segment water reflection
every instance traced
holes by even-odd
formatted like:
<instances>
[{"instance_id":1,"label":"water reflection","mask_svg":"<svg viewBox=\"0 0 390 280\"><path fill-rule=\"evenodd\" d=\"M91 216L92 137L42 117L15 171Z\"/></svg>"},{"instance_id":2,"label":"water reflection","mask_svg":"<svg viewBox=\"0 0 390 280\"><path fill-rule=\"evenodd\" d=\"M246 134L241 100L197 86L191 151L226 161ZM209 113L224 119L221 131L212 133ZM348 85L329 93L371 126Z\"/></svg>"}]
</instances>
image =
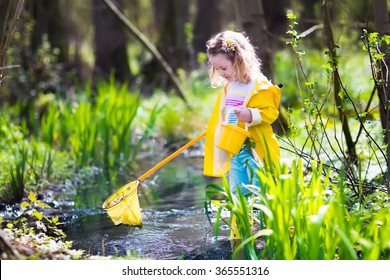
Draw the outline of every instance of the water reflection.
<instances>
[{"instance_id":1,"label":"water reflection","mask_svg":"<svg viewBox=\"0 0 390 280\"><path fill-rule=\"evenodd\" d=\"M156 259L229 259L231 254L230 243L227 237L227 226L221 226L219 240L216 246L213 226L208 221L203 208L205 197L204 188L209 182L202 174L201 159L178 157L159 170L155 175L140 183L138 191L142 211L143 225L142 229L130 227L125 225L115 226L105 212L101 209L101 205L105 198L110 194L101 187L97 189L92 187L82 188L82 191L78 191L75 198L78 209L68 221L65 229L69 239L73 241L74 248L83 249L88 253L94 255L112 255L116 256L135 255L142 257Z\"/></svg>"}]
</instances>

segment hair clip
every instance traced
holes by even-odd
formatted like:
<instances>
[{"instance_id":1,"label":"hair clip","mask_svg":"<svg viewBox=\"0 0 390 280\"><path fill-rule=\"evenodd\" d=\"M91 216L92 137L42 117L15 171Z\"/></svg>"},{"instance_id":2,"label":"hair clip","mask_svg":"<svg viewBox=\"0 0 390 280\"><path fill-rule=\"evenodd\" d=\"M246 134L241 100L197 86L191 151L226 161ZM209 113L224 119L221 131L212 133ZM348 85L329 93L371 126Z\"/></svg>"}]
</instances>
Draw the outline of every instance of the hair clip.
<instances>
[{"instance_id":1,"label":"hair clip","mask_svg":"<svg viewBox=\"0 0 390 280\"><path fill-rule=\"evenodd\" d=\"M235 52L236 50L237 45L233 42L228 40L223 40L222 43L222 47L221 47L224 52L228 53Z\"/></svg>"}]
</instances>

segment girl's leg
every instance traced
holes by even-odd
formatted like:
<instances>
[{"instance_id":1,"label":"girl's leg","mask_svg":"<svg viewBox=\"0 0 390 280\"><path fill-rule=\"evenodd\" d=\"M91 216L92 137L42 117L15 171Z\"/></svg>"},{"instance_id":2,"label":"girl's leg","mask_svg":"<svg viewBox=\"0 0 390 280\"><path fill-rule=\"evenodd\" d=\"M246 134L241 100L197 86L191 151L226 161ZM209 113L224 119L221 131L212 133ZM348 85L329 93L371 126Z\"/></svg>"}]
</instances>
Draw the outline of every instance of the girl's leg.
<instances>
[{"instance_id":1,"label":"girl's leg","mask_svg":"<svg viewBox=\"0 0 390 280\"><path fill-rule=\"evenodd\" d=\"M249 179L249 184L259 187L260 187L260 180L258 175L257 172L259 168L259 166L251 154L250 154L248 150L246 153L242 153L242 157L240 161L243 162L244 162L244 168L247 174L247 176Z\"/></svg>"},{"instance_id":2,"label":"girl's leg","mask_svg":"<svg viewBox=\"0 0 390 280\"><path fill-rule=\"evenodd\" d=\"M241 161L239 157L240 154L233 156L230 162L230 169L228 177L229 185L232 192L233 192L237 191L236 190L238 186L242 192L246 192L244 194L248 193L248 190L247 190L241 186L244 184L249 184L249 180L247 171L245 170L244 165Z\"/></svg>"},{"instance_id":3,"label":"girl's leg","mask_svg":"<svg viewBox=\"0 0 390 280\"><path fill-rule=\"evenodd\" d=\"M230 169L228 178L230 187L232 192L236 191L237 187L239 187L242 194L245 195L251 192L243 185L251 184L259 187L260 185L258 176L256 172L258 167L258 166L254 159L249 151L250 150L243 148L238 155L232 157L230 164ZM241 239L237 226L237 220L236 216L232 214L231 219L231 230L229 239L233 240L237 239Z\"/></svg>"},{"instance_id":4,"label":"girl's leg","mask_svg":"<svg viewBox=\"0 0 390 280\"><path fill-rule=\"evenodd\" d=\"M239 187L242 194L245 195L250 192L244 185L250 184L255 186L260 187L260 183L259 178L257 174L257 170L259 167L248 149L245 148L240 151L238 155L232 157L230 164L230 169L228 178L230 187L232 192L236 191L237 187ZM230 240L241 239L237 226L237 220L236 216L232 214L231 217L231 225Z\"/></svg>"},{"instance_id":5,"label":"girl's leg","mask_svg":"<svg viewBox=\"0 0 390 280\"><path fill-rule=\"evenodd\" d=\"M251 154L248 149L242 149L238 155L232 157L230 162L229 181L230 188L234 192L239 185L241 191L244 195L250 192L249 190L242 186L249 184L254 185L260 188L260 182L259 178L257 174L258 165Z\"/></svg>"}]
</instances>

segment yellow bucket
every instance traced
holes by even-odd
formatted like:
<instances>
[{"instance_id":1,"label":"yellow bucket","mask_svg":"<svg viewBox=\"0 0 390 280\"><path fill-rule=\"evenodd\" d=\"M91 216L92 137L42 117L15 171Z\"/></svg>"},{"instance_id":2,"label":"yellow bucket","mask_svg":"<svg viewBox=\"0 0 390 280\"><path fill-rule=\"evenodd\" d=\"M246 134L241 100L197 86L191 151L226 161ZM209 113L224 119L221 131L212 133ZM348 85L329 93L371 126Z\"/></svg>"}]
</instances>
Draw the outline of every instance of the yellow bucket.
<instances>
[{"instance_id":1,"label":"yellow bucket","mask_svg":"<svg viewBox=\"0 0 390 280\"><path fill-rule=\"evenodd\" d=\"M223 122L222 124L222 128L220 136L218 140L217 147L235 155L239 152L245 141L247 137L250 137L250 133L244 129L229 123Z\"/></svg>"},{"instance_id":2,"label":"yellow bucket","mask_svg":"<svg viewBox=\"0 0 390 280\"><path fill-rule=\"evenodd\" d=\"M107 198L102 207L106 212L109 216L115 225L123 224L127 224L133 226L142 227L142 218L138 198L137 191L137 187L140 181L134 181L124 186L119 189L113 194Z\"/></svg>"}]
</instances>

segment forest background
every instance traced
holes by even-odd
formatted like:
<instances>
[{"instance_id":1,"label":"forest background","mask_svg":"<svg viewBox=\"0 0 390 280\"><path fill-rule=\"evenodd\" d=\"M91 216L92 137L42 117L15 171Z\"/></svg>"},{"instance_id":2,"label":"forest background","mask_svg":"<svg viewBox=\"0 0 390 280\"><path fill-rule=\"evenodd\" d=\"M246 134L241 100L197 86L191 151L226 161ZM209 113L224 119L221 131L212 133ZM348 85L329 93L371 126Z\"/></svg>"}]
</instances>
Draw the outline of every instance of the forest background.
<instances>
[{"instance_id":1,"label":"forest background","mask_svg":"<svg viewBox=\"0 0 390 280\"><path fill-rule=\"evenodd\" d=\"M116 0L65 1L35 0L27 1L0 0L0 97L1 111L0 122L1 150L0 191L2 204L19 203L29 197L35 203L37 198L28 191L38 193L84 170L97 166L102 169L112 189L122 179L127 180L138 172L135 160L148 149L150 138L171 149L204 129L218 90L209 86L205 43L211 36L224 29L244 30L257 48L262 61L263 72L276 84L283 83L279 120L274 125L282 146L283 160L290 168L300 159L305 163L301 170L309 177L318 170L324 187L342 185L343 203L348 211L379 217L387 217L387 212L378 214L380 209L388 209L389 187L389 124L388 47L390 30L387 0L306 0L300 1L278 0L187 0ZM383 232L378 240L372 240L362 233L358 233L369 245L354 236L349 242L356 253L349 252L346 257L388 258L389 221L381 219ZM272 255L277 258L294 258L294 252L284 255ZM373 257L372 249L376 245L378 254ZM364 222L378 224L377 219ZM341 246L334 245L338 254ZM124 166L132 166L125 173ZM278 243L270 239L270 246Z\"/></svg>"}]
</instances>

